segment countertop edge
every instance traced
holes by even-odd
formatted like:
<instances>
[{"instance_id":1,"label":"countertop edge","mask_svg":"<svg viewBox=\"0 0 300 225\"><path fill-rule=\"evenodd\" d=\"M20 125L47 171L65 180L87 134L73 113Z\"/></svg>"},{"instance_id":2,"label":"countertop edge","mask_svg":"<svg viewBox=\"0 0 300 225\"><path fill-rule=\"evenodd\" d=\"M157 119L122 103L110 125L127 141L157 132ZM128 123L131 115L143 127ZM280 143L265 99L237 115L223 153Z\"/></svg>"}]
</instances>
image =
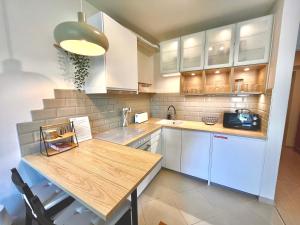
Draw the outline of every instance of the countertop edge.
<instances>
[{"instance_id":1,"label":"countertop edge","mask_svg":"<svg viewBox=\"0 0 300 225\"><path fill-rule=\"evenodd\" d=\"M250 138L266 140L267 138L267 136L262 132L261 131L261 136L259 136L255 134L251 135L247 134L240 134L234 133L230 131L214 131L205 129L197 128L188 127L183 125L175 126L177 125L162 125L162 129L164 127L178 129L188 130L199 131L211 133L221 134L228 135L237 136L241 137ZM231 130L238 131L237 129L233 129ZM239 130L243 132L245 130ZM229 128L223 128L226 129L231 129ZM250 130L249 132L251 132Z\"/></svg>"},{"instance_id":2,"label":"countertop edge","mask_svg":"<svg viewBox=\"0 0 300 225\"><path fill-rule=\"evenodd\" d=\"M220 134L236 136L241 137L259 139L263 140L267 140L267 134L261 131L251 131L235 129L226 128L222 128L227 130L222 131L214 130L209 130L204 128L198 127L191 127L187 125L182 124L178 125L158 124L157 122L162 119L154 118L152 118L147 121L141 124L145 125L148 124L151 126L155 126L154 125L157 127L150 128L141 134L129 140L122 143L121 144L121 145L125 145L127 146L144 137L162 128L170 128L177 129L190 130L206 132ZM136 126L140 124L138 124L132 124L128 126ZM182 120L185 122L194 122L192 121L186 121ZM245 132L250 132L246 134L242 133ZM200 122L194 121L195 123L199 123ZM240 134L236 133L238 132L242 132ZM251 132L255 132L253 134L249 133Z\"/></svg>"}]
</instances>

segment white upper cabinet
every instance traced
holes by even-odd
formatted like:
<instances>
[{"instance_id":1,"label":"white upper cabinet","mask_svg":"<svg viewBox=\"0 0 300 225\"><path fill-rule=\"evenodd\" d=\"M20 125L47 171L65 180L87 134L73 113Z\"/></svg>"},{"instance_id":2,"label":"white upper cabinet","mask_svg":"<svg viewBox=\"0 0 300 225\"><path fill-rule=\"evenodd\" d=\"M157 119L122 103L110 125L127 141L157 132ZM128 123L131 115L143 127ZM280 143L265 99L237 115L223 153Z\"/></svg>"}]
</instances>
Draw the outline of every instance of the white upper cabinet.
<instances>
[{"instance_id":1,"label":"white upper cabinet","mask_svg":"<svg viewBox=\"0 0 300 225\"><path fill-rule=\"evenodd\" d=\"M107 87L111 89L115 89L138 90L138 72L137 49L137 36L131 31L121 25L115 21L111 18L104 14L104 32L107 37L109 41L109 49L106 54L107 74Z\"/></svg>"},{"instance_id":2,"label":"white upper cabinet","mask_svg":"<svg viewBox=\"0 0 300 225\"><path fill-rule=\"evenodd\" d=\"M179 72L180 51L180 38L175 38L177 39L174 39L166 41L160 43L160 70L161 74L166 74Z\"/></svg>"},{"instance_id":3,"label":"white upper cabinet","mask_svg":"<svg viewBox=\"0 0 300 225\"><path fill-rule=\"evenodd\" d=\"M153 84L154 76L154 53L149 52L147 49L140 47L138 47L138 81L139 83L148 84Z\"/></svg>"},{"instance_id":4,"label":"white upper cabinet","mask_svg":"<svg viewBox=\"0 0 300 225\"><path fill-rule=\"evenodd\" d=\"M218 28L213 29L206 31L206 35L205 56L205 63L204 68L207 69L216 68L229 67L233 66L234 39L235 29L235 25L227 25L229 26L225 26Z\"/></svg>"},{"instance_id":5,"label":"white upper cabinet","mask_svg":"<svg viewBox=\"0 0 300 225\"><path fill-rule=\"evenodd\" d=\"M263 17L242 22L237 24L236 40L235 51L234 64L235 66L244 65L264 63L268 63L269 59L271 43L272 38L273 20L273 15Z\"/></svg>"},{"instance_id":6,"label":"white upper cabinet","mask_svg":"<svg viewBox=\"0 0 300 225\"><path fill-rule=\"evenodd\" d=\"M109 48L104 56L96 57L92 59L89 77L87 78L86 87L86 93L105 93L109 90L121 90L138 91L138 83L137 38L135 34L115 21L104 13L100 12L88 18L88 23L94 26L103 32L104 32L109 42Z\"/></svg>"},{"instance_id":7,"label":"white upper cabinet","mask_svg":"<svg viewBox=\"0 0 300 225\"><path fill-rule=\"evenodd\" d=\"M180 71L185 71L202 70L204 65L204 57L205 37L205 32L200 32L198 33L197 33L181 37L181 56Z\"/></svg>"}]
</instances>

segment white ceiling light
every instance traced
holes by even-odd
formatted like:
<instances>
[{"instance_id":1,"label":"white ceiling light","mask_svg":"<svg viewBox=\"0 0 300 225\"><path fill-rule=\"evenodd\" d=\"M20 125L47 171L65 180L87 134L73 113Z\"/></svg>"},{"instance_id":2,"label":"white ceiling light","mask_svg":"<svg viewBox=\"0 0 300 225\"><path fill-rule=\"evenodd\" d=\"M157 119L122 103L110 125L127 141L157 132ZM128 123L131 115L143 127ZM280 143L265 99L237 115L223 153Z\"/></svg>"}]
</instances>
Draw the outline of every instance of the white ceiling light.
<instances>
[{"instance_id":1,"label":"white ceiling light","mask_svg":"<svg viewBox=\"0 0 300 225\"><path fill-rule=\"evenodd\" d=\"M61 23L56 26L54 30L54 37L57 44L66 51L80 55L91 56L96 56L103 55L108 50L109 44L107 39L104 33L100 32L99 30L92 26L86 23L85 15L82 11L82 0L81 1L81 12L78 12L78 22L70 21Z\"/></svg>"}]
</instances>

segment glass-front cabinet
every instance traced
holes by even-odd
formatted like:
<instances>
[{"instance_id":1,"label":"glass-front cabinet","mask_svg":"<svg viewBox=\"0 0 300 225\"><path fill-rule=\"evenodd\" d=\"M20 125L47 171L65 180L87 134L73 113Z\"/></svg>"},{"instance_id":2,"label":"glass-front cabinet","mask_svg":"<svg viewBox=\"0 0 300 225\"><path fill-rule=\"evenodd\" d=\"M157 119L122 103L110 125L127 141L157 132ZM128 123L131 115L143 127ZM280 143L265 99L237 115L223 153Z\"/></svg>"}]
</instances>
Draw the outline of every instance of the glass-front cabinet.
<instances>
[{"instance_id":1,"label":"glass-front cabinet","mask_svg":"<svg viewBox=\"0 0 300 225\"><path fill-rule=\"evenodd\" d=\"M263 17L242 22L237 24L236 40L235 49L234 66L244 65L257 64L264 63L268 63L269 59L271 43L272 36L273 22L273 15Z\"/></svg>"},{"instance_id":2,"label":"glass-front cabinet","mask_svg":"<svg viewBox=\"0 0 300 225\"><path fill-rule=\"evenodd\" d=\"M266 84L269 78L269 57L272 44L273 22L273 15L266 16L234 24L208 30L184 36L160 43L160 64L161 74L181 73L180 84L181 89L180 92L185 95L202 95L217 94L221 95L232 94L261 94L266 92Z\"/></svg>"},{"instance_id":3,"label":"glass-front cabinet","mask_svg":"<svg viewBox=\"0 0 300 225\"><path fill-rule=\"evenodd\" d=\"M160 70L161 74L166 74L179 72L180 51L180 38L176 38L171 40L165 41L160 43Z\"/></svg>"},{"instance_id":4,"label":"glass-front cabinet","mask_svg":"<svg viewBox=\"0 0 300 225\"><path fill-rule=\"evenodd\" d=\"M180 70L181 72L188 71L202 70L204 65L204 57L205 37L205 32L201 32L197 33L181 37L181 57Z\"/></svg>"},{"instance_id":5,"label":"glass-front cabinet","mask_svg":"<svg viewBox=\"0 0 300 225\"><path fill-rule=\"evenodd\" d=\"M235 26L234 24L232 25L224 26L222 27L213 29L206 31L206 35L205 56L205 63L204 68L207 69L227 67L229 67L233 66L234 38L235 40Z\"/></svg>"}]
</instances>

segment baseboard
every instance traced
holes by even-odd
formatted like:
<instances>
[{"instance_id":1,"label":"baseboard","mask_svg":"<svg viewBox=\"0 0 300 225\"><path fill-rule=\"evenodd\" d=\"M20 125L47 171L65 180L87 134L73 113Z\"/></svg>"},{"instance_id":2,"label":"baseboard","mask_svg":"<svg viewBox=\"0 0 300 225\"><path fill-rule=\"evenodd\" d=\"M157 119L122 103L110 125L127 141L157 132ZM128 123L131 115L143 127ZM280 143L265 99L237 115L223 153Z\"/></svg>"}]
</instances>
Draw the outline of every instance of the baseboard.
<instances>
[{"instance_id":1,"label":"baseboard","mask_svg":"<svg viewBox=\"0 0 300 225\"><path fill-rule=\"evenodd\" d=\"M275 205L275 201L272 199L267 198L263 197L260 196L259 198L259 202L260 202L271 205Z\"/></svg>"}]
</instances>

